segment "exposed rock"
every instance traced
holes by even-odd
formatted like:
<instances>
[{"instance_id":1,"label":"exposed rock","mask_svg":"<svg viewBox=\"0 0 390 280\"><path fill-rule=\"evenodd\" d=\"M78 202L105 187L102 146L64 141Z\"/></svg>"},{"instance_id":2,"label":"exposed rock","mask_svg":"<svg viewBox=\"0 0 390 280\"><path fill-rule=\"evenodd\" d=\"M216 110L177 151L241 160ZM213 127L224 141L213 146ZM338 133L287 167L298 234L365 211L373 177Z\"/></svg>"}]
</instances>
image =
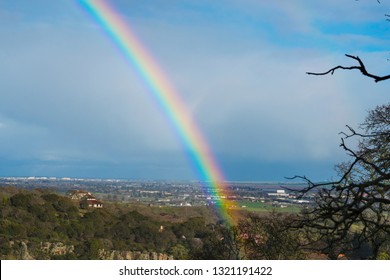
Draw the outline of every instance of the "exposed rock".
<instances>
[{"instance_id":1,"label":"exposed rock","mask_svg":"<svg viewBox=\"0 0 390 280\"><path fill-rule=\"evenodd\" d=\"M59 242L52 243L50 242L42 242L41 245L41 250L46 253L52 256L64 255L69 254L74 252L74 246L72 245L64 245L63 243Z\"/></svg>"},{"instance_id":2,"label":"exposed rock","mask_svg":"<svg viewBox=\"0 0 390 280\"><path fill-rule=\"evenodd\" d=\"M19 259L24 260L33 260L34 258L29 254L27 245L24 241L20 242L19 247L17 251L18 251Z\"/></svg>"},{"instance_id":3,"label":"exposed rock","mask_svg":"<svg viewBox=\"0 0 390 280\"><path fill-rule=\"evenodd\" d=\"M99 252L99 259L104 260L173 260L173 257L169 255L161 253L151 252L129 251L108 250L100 249Z\"/></svg>"},{"instance_id":4,"label":"exposed rock","mask_svg":"<svg viewBox=\"0 0 390 280\"><path fill-rule=\"evenodd\" d=\"M28 248L28 241L10 241L9 243L13 251L12 255L16 258L22 260L32 260L38 258L49 259L54 256L60 256L74 253L74 249L75 249L73 245L66 245L61 242L41 242L39 247L32 251L35 252L34 255L31 255ZM162 253L152 252L130 251L110 250L100 249L98 252L98 259L103 260L173 260L173 256Z\"/></svg>"}]
</instances>

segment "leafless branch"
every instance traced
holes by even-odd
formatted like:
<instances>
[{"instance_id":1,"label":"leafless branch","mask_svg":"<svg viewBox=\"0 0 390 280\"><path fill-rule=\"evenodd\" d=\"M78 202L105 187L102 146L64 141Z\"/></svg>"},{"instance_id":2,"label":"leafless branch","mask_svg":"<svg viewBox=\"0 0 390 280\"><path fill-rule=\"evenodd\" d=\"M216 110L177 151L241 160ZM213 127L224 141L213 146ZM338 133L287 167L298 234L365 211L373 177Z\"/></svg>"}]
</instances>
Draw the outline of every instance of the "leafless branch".
<instances>
[{"instance_id":1,"label":"leafless branch","mask_svg":"<svg viewBox=\"0 0 390 280\"><path fill-rule=\"evenodd\" d=\"M357 56L353 56L348 54L344 54L348 57L357 61L360 64L357 66L342 66L340 65L333 68L325 72L319 72L321 73L313 72L307 72L308 75L325 75L329 74L333 75L335 71L339 69L346 70L352 70L356 69L360 71L363 75L368 77L374 79L375 82L377 82L385 80L390 79L390 75L383 76L379 76L372 74L367 71L365 66L361 59Z\"/></svg>"},{"instance_id":2,"label":"leafless branch","mask_svg":"<svg viewBox=\"0 0 390 280\"><path fill-rule=\"evenodd\" d=\"M383 244L390 244L390 113L390 104L379 106L370 112L364 123L360 127L364 133L360 132L347 125L348 132L342 134L340 147L351 157L350 161L340 164L337 168L340 177L339 181L316 183L304 176L295 176L289 179L299 179L307 182L307 187L296 192L300 198L305 195L313 201L313 206L306 209L294 224L295 228L303 228L308 231L308 236L312 236L311 243L318 248L330 258L337 258L338 254L348 252L353 253L363 244L369 244L372 251L368 257L376 258ZM356 138L359 142L356 148L351 148L346 144L349 138Z\"/></svg>"}]
</instances>

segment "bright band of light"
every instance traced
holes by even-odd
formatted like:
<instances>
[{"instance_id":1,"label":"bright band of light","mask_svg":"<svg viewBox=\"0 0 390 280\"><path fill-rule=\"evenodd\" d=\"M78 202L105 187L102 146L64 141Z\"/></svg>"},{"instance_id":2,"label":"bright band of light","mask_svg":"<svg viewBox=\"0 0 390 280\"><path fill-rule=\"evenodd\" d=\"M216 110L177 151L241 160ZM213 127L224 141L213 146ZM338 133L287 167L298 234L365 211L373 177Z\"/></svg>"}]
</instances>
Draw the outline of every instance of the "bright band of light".
<instances>
[{"instance_id":1,"label":"bright band of light","mask_svg":"<svg viewBox=\"0 0 390 280\"><path fill-rule=\"evenodd\" d=\"M137 71L149 88L152 94L167 116L172 123L185 146L187 147L191 156L192 160L201 176L207 185L207 194L217 199L216 205L220 217L230 223L232 222L227 210L235 206L235 203L228 199L229 195L223 174L216 161L206 141L197 125L191 116L187 108L165 74L160 68L145 47L135 35L131 28L107 2L103 0L80 0L82 5L95 19L101 25L124 54L126 58Z\"/></svg>"}]
</instances>

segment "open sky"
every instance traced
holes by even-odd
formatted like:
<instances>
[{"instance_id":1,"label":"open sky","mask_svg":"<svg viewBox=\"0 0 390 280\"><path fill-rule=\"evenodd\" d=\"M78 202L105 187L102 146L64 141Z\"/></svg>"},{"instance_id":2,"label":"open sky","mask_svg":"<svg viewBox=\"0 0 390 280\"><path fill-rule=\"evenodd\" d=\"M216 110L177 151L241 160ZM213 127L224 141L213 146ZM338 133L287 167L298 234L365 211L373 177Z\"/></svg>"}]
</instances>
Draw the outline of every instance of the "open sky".
<instances>
[{"instance_id":1,"label":"open sky","mask_svg":"<svg viewBox=\"0 0 390 280\"><path fill-rule=\"evenodd\" d=\"M339 147L340 134L347 124L356 127L364 120L367 111L389 101L389 82L376 83L354 71L340 71L331 76L307 76L305 71L325 71L336 65L354 65L354 61L344 57L345 53L361 56L369 71L381 75L390 74L390 22L386 21L385 13L390 13L390 1L356 0L218 0L110 0L111 4L132 28L175 86L207 140L227 180L264 181L283 181L287 176L304 175L315 180L328 180L335 178L334 165L348 158ZM53 176L62 177L197 180L198 175L163 111L151 96L147 87L110 38L77 1L66 0L0 1L0 176Z\"/></svg>"}]
</instances>

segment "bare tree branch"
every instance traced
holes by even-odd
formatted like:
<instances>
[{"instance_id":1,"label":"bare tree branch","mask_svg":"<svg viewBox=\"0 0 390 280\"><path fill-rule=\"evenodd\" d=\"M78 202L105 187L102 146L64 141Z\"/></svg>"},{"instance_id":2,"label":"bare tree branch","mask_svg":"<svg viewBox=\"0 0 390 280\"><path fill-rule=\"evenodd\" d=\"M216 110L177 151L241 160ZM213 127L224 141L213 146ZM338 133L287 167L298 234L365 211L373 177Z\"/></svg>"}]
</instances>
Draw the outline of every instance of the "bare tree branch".
<instances>
[{"instance_id":1,"label":"bare tree branch","mask_svg":"<svg viewBox=\"0 0 390 280\"><path fill-rule=\"evenodd\" d=\"M295 224L296 228L302 228L308 231L308 236L312 237L311 242L313 246L318 248L330 258L336 258L339 254L349 252L350 255L358 251L359 247L368 244L373 252L364 257L377 258L379 253L388 251L390 243L390 117L390 103L378 107L370 112L364 123L360 127L363 133L357 131L348 125L348 133L342 133L343 137L340 146L352 159L337 166L340 180L331 182L315 183L304 176L295 176L290 179L301 179L307 183L307 187L296 191L298 197L305 196L314 199L314 205L305 210ZM346 139L357 138L358 142L357 147L353 149L347 146Z\"/></svg>"},{"instance_id":2,"label":"bare tree branch","mask_svg":"<svg viewBox=\"0 0 390 280\"><path fill-rule=\"evenodd\" d=\"M329 74L329 73L333 75L335 71L336 70L340 69L345 70L352 70L356 69L360 71L363 75L368 77L374 79L375 82L377 82L385 80L390 79L390 75L382 76L373 75L367 71L365 66L361 59L357 56L353 56L348 54L344 54L348 57L355 60L359 63L359 66L342 66L340 65L333 68L325 72L319 72L321 73L313 72L308 72L305 74L312 75L325 75Z\"/></svg>"}]
</instances>

